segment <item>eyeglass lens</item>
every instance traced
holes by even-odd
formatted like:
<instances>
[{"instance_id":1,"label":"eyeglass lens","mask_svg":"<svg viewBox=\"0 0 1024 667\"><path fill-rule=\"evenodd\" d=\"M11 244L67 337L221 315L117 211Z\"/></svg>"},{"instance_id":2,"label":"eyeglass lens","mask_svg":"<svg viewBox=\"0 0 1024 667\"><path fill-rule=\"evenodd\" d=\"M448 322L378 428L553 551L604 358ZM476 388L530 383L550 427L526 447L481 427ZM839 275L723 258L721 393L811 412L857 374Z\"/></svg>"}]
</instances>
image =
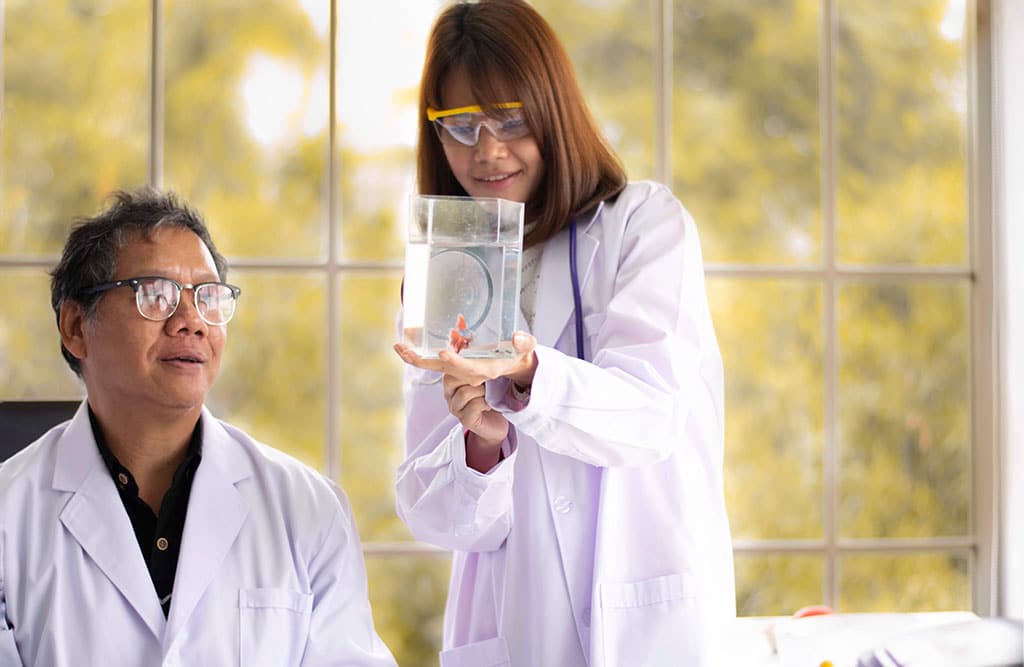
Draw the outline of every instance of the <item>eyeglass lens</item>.
<instances>
[{"instance_id":1,"label":"eyeglass lens","mask_svg":"<svg viewBox=\"0 0 1024 667\"><path fill-rule=\"evenodd\" d=\"M137 304L140 312L145 318L153 320L166 320L176 311L180 298L180 288L169 280L158 278L141 280L137 292ZM223 324L232 318L235 306L235 296L231 289L224 285L213 283L206 283L194 288L196 307L201 318L209 324Z\"/></svg>"}]
</instances>

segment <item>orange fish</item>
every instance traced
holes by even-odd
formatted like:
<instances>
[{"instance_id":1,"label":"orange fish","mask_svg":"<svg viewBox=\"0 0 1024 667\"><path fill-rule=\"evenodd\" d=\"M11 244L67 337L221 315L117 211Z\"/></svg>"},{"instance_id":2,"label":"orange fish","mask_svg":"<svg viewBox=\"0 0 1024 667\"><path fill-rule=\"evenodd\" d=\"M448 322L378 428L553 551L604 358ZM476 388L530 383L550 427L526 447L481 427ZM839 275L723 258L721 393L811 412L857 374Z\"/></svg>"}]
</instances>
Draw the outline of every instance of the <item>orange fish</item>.
<instances>
[{"instance_id":1,"label":"orange fish","mask_svg":"<svg viewBox=\"0 0 1024 667\"><path fill-rule=\"evenodd\" d=\"M450 329L449 338L449 345L458 353L469 346L474 337L473 332L469 330L464 315L460 313L457 317L455 328Z\"/></svg>"}]
</instances>

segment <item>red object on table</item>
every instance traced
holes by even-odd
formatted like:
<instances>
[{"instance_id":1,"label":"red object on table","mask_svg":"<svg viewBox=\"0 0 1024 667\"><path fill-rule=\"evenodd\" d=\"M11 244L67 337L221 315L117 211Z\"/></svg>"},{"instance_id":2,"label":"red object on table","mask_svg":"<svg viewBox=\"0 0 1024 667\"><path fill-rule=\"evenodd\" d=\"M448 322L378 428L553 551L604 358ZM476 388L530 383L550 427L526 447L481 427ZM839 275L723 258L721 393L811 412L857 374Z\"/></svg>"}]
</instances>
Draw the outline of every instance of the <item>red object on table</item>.
<instances>
[{"instance_id":1,"label":"red object on table","mask_svg":"<svg viewBox=\"0 0 1024 667\"><path fill-rule=\"evenodd\" d=\"M834 613L830 607L823 605L810 605L798 609L793 615L794 618L801 618L820 615L825 615Z\"/></svg>"}]
</instances>

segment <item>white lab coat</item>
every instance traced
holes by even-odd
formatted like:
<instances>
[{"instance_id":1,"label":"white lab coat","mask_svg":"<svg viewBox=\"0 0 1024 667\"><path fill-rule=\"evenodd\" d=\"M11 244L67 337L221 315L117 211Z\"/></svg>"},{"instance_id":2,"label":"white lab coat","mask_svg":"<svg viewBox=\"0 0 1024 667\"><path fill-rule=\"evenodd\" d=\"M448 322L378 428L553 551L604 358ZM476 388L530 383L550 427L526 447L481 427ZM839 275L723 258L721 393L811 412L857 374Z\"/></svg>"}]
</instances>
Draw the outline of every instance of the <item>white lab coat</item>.
<instances>
[{"instance_id":1,"label":"white lab coat","mask_svg":"<svg viewBox=\"0 0 1024 667\"><path fill-rule=\"evenodd\" d=\"M511 398L507 379L487 383L487 401L512 423L503 461L485 475L466 466L462 428L447 410L433 372L406 369L407 457L397 472L397 511L417 538L455 551L441 665L540 665L618 667L709 665L712 644L735 614L733 562L723 491L723 375L720 355L707 306L699 241L694 221L666 187L652 183L634 183L578 228L578 259L587 362L576 359L567 229L547 242L542 255L534 330L539 363L526 408Z\"/></svg>"},{"instance_id":2,"label":"white lab coat","mask_svg":"<svg viewBox=\"0 0 1024 667\"><path fill-rule=\"evenodd\" d=\"M128 517L109 472L97 450L85 402L72 420L55 428L0 467L0 596L13 629L0 630L0 665L80 666L305 665L395 665L393 659L374 631L368 599L364 564L349 504L341 490L303 464L254 440L203 410L203 456L193 481L169 614L165 618Z\"/></svg>"}]
</instances>

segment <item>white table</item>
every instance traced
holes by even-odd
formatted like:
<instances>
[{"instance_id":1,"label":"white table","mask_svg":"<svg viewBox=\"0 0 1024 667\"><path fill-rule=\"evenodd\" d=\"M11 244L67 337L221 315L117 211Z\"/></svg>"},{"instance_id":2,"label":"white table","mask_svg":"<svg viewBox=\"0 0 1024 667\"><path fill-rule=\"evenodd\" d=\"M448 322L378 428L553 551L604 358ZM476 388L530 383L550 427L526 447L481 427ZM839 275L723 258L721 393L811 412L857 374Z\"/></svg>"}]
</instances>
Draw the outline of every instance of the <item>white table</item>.
<instances>
[{"instance_id":1,"label":"white table","mask_svg":"<svg viewBox=\"0 0 1024 667\"><path fill-rule=\"evenodd\" d=\"M796 619L789 617L745 617L736 619L732 630L721 644L721 648L714 664L748 667L818 667L828 660L835 667L855 667L859 656L892 639L920 629L944 624L961 623L979 618L971 612L922 613L833 614Z\"/></svg>"}]
</instances>

